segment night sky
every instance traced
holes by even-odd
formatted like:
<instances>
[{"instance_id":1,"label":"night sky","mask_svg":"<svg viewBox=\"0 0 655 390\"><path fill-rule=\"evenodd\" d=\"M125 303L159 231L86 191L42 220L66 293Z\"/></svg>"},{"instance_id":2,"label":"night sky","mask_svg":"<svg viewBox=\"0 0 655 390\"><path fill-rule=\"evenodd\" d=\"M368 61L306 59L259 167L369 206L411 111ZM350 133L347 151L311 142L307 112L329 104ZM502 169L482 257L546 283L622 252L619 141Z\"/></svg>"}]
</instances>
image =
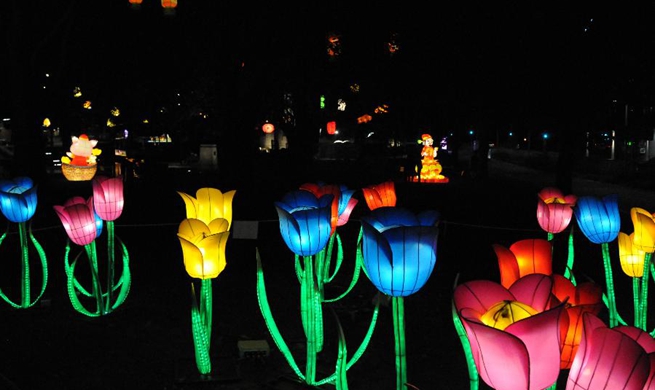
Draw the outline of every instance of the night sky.
<instances>
[{"instance_id":1,"label":"night sky","mask_svg":"<svg viewBox=\"0 0 655 390\"><path fill-rule=\"evenodd\" d=\"M99 102L119 101L138 110L178 90L204 88L220 92L217 101L226 104L231 96L248 95L252 103L265 105L267 95L277 95L286 90L319 90L327 85L346 85L358 81L364 91L412 112L411 117L435 125L463 125L480 121L511 123L550 124L607 108L612 101L651 104L653 78L654 4L561 1L451 2L447 4L382 6L376 3L358 4L354 2L269 3L225 2L210 0L180 0L175 17L164 17L159 1L145 0L140 11L131 10L127 0L7 2L2 5L3 46L12 41L19 51L5 51L9 56L17 54L33 67L33 75L51 71L61 94L74 84L81 84ZM343 52L336 62L329 62L325 53L326 35L331 32L340 33ZM390 61L384 45L393 32L397 34L401 52ZM2 95L3 106L10 107L11 96ZM12 78L11 69L2 74ZM0 85L6 90L7 79ZM19 23L11 22L17 14Z\"/></svg>"}]
</instances>

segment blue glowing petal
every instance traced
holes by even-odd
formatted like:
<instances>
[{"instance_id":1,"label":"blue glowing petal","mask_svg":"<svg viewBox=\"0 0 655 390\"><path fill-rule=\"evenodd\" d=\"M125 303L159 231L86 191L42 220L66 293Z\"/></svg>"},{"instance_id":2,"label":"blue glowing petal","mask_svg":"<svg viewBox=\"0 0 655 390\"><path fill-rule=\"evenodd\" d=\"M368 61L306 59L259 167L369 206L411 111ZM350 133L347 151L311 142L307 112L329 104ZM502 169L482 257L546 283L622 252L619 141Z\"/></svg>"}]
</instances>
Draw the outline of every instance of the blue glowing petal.
<instances>
[{"instance_id":1,"label":"blue glowing petal","mask_svg":"<svg viewBox=\"0 0 655 390\"><path fill-rule=\"evenodd\" d=\"M426 210L419 213L417 217L418 217L420 227L421 226L438 226L441 216L440 212L433 210Z\"/></svg>"},{"instance_id":2,"label":"blue glowing petal","mask_svg":"<svg viewBox=\"0 0 655 390\"><path fill-rule=\"evenodd\" d=\"M0 181L0 209L7 219L15 223L25 222L31 218L35 213L37 205L37 199L36 188L33 184L32 180L26 177L21 177L14 180L4 180Z\"/></svg>"},{"instance_id":3,"label":"blue glowing petal","mask_svg":"<svg viewBox=\"0 0 655 390\"><path fill-rule=\"evenodd\" d=\"M290 250L296 254L303 256L310 256L315 254L322 250L327 244L331 233L331 211L329 207L300 210L291 213L280 207L276 204L276 208L279 218L281 235Z\"/></svg>"},{"instance_id":4,"label":"blue glowing petal","mask_svg":"<svg viewBox=\"0 0 655 390\"><path fill-rule=\"evenodd\" d=\"M380 232L393 227L404 226L419 226L419 221L413 212L405 208L384 206L383 207L379 207L371 211L369 215L362 217L362 220L366 221L375 227Z\"/></svg>"},{"instance_id":5,"label":"blue glowing petal","mask_svg":"<svg viewBox=\"0 0 655 390\"><path fill-rule=\"evenodd\" d=\"M596 244L608 243L617 238L620 230L620 217L618 205L618 195L612 194L601 198L590 196L585 196L579 197L574 208L574 213L579 226L584 235L592 242Z\"/></svg>"}]
</instances>

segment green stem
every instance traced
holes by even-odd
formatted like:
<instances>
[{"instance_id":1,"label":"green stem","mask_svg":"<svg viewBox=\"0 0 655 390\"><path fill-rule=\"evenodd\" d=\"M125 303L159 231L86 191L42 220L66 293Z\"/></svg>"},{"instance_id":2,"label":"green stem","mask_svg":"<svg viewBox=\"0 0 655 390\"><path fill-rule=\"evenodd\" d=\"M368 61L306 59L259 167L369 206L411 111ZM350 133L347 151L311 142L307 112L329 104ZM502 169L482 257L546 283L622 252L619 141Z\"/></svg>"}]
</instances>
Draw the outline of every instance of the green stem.
<instances>
[{"instance_id":1,"label":"green stem","mask_svg":"<svg viewBox=\"0 0 655 390\"><path fill-rule=\"evenodd\" d=\"M644 263L644 269L643 274L641 280L640 307L641 321L641 329L645 331L647 330L647 311L649 276L648 271L650 267L652 257L652 253L649 252L645 254Z\"/></svg>"},{"instance_id":2,"label":"green stem","mask_svg":"<svg viewBox=\"0 0 655 390\"><path fill-rule=\"evenodd\" d=\"M19 230L19 235L22 259L22 266L21 303L21 308L29 308L31 299L30 294L31 289L30 284L30 276L29 255L28 240L27 242L28 234L25 222L18 222Z\"/></svg>"},{"instance_id":3,"label":"green stem","mask_svg":"<svg viewBox=\"0 0 655 390\"><path fill-rule=\"evenodd\" d=\"M404 299L401 295L400 297L392 297L393 322L394 326L395 353L396 357L396 390L406 390L407 377L406 362L405 333L404 308Z\"/></svg>"},{"instance_id":4,"label":"green stem","mask_svg":"<svg viewBox=\"0 0 655 390\"><path fill-rule=\"evenodd\" d=\"M571 226L568 239L568 254L566 267L564 271L564 276L571 281L574 286L576 285L576 281L572 269L573 269L575 252L574 249L574 239L573 226Z\"/></svg>"},{"instance_id":5,"label":"green stem","mask_svg":"<svg viewBox=\"0 0 655 390\"><path fill-rule=\"evenodd\" d=\"M479 374L476 367L471 348L465 329L457 312L454 303L452 303L451 307L453 323L454 323L456 330L464 351L468 369L470 386L470 390L477 390L479 387Z\"/></svg>"},{"instance_id":6,"label":"green stem","mask_svg":"<svg viewBox=\"0 0 655 390\"><path fill-rule=\"evenodd\" d=\"M633 290L633 295L634 317L634 326L641 329L641 317L640 312L641 308L640 301L640 292L641 288L640 286L641 278L636 277L632 278Z\"/></svg>"},{"instance_id":7,"label":"green stem","mask_svg":"<svg viewBox=\"0 0 655 390\"><path fill-rule=\"evenodd\" d=\"M606 283L608 299L609 321L609 327L612 328L618 325L618 314L616 306L616 302L612 270L610 260L609 246L608 243L602 243L601 245L603 258L605 275L606 279Z\"/></svg>"},{"instance_id":8,"label":"green stem","mask_svg":"<svg viewBox=\"0 0 655 390\"><path fill-rule=\"evenodd\" d=\"M106 221L106 228L108 235L107 243L108 247L107 279L107 298L105 302L105 312L108 313L112 311L113 294L114 278L115 258L114 249L114 221Z\"/></svg>"},{"instance_id":9,"label":"green stem","mask_svg":"<svg viewBox=\"0 0 655 390\"><path fill-rule=\"evenodd\" d=\"M105 314L104 309L102 288L100 283L98 271L98 261L97 257L96 244L95 240L88 244L84 247L86 251L90 266L92 275L92 294L95 298L96 302L96 312L99 314Z\"/></svg>"}]
</instances>

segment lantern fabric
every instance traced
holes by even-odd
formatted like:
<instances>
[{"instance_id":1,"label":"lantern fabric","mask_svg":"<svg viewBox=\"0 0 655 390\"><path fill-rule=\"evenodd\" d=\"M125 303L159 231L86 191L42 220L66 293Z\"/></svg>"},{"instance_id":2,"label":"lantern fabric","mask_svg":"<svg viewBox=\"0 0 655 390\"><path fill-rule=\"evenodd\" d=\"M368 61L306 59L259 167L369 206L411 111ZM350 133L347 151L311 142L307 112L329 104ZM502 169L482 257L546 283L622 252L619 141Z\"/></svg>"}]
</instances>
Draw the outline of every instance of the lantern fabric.
<instances>
[{"instance_id":1,"label":"lantern fabric","mask_svg":"<svg viewBox=\"0 0 655 390\"><path fill-rule=\"evenodd\" d=\"M176 0L161 0L162 7L166 9L172 9L177 7L178 1Z\"/></svg>"},{"instance_id":2,"label":"lantern fabric","mask_svg":"<svg viewBox=\"0 0 655 390\"><path fill-rule=\"evenodd\" d=\"M378 290L390 296L401 297L412 295L425 285L433 270L437 259L437 252L439 213L435 211L424 212L420 215L414 215L407 210L385 207L376 209L368 216L362 218L363 239L362 244L363 263L368 277Z\"/></svg>"},{"instance_id":3,"label":"lantern fabric","mask_svg":"<svg viewBox=\"0 0 655 390\"><path fill-rule=\"evenodd\" d=\"M111 178L104 176L96 176L92 181L92 185L95 211L100 218L106 221L114 221L121 215L124 207L124 187L122 178Z\"/></svg>"},{"instance_id":4,"label":"lantern fabric","mask_svg":"<svg viewBox=\"0 0 655 390\"><path fill-rule=\"evenodd\" d=\"M651 363L647 352L642 343L653 352L653 341L652 337L640 329L629 326L618 326L610 329L596 316L590 313L584 313L582 318L584 331L580 345L570 370L565 390L584 390L607 389L644 390L649 377Z\"/></svg>"},{"instance_id":5,"label":"lantern fabric","mask_svg":"<svg viewBox=\"0 0 655 390\"><path fill-rule=\"evenodd\" d=\"M598 315L604 306L602 299L603 290L598 284L591 282L585 282L575 285L567 278L562 275L556 274L552 274L553 284L552 290L553 298L551 306L555 306L562 303L566 303L565 308L568 318L568 326L566 329L566 335L563 340L561 355L561 369L569 369L577 352L581 339L583 330L582 323L582 314L587 312Z\"/></svg>"},{"instance_id":6,"label":"lantern fabric","mask_svg":"<svg viewBox=\"0 0 655 390\"><path fill-rule=\"evenodd\" d=\"M355 207L359 201L353 196L356 190L348 189L345 185L340 186L341 190L341 196L339 197L337 226L342 226L346 224L349 220L351 214Z\"/></svg>"},{"instance_id":7,"label":"lantern fabric","mask_svg":"<svg viewBox=\"0 0 655 390\"><path fill-rule=\"evenodd\" d=\"M498 260L501 283L505 288L509 288L515 281L524 276L529 274L538 273L548 275L552 275L552 246L549 241L542 239L524 239L516 242L509 247L509 249L497 244L492 245Z\"/></svg>"},{"instance_id":8,"label":"lantern fabric","mask_svg":"<svg viewBox=\"0 0 655 390\"><path fill-rule=\"evenodd\" d=\"M639 278L643 276L645 257L646 252L643 251L633 244L634 240L634 232L629 235L623 232L619 232L618 237L618 244L619 258L622 270L628 277Z\"/></svg>"},{"instance_id":9,"label":"lantern fabric","mask_svg":"<svg viewBox=\"0 0 655 390\"><path fill-rule=\"evenodd\" d=\"M70 240L76 244L82 246L87 245L94 241L98 233L96 222L96 218L93 205L93 197L89 197L88 200L78 196L69 199L62 205L58 205L52 206L59 217Z\"/></svg>"},{"instance_id":10,"label":"lantern fabric","mask_svg":"<svg viewBox=\"0 0 655 390\"><path fill-rule=\"evenodd\" d=\"M620 217L618 205L618 195L612 194L601 198L590 196L585 196L579 197L574 208L574 214L581 230L586 237L592 242L596 244L608 243L617 238L620 227Z\"/></svg>"},{"instance_id":11,"label":"lantern fabric","mask_svg":"<svg viewBox=\"0 0 655 390\"><path fill-rule=\"evenodd\" d=\"M25 222L32 218L35 213L37 205L37 187L29 177L18 177L12 180L0 180L0 210L5 217L10 221L16 223L20 223Z\"/></svg>"},{"instance_id":12,"label":"lantern fabric","mask_svg":"<svg viewBox=\"0 0 655 390\"><path fill-rule=\"evenodd\" d=\"M220 218L213 219L208 225L199 219L187 218L180 223L177 234L182 248L185 268L190 277L200 279L208 279L215 278L226 268L226 246L229 235L229 223L226 219Z\"/></svg>"},{"instance_id":13,"label":"lantern fabric","mask_svg":"<svg viewBox=\"0 0 655 390\"><path fill-rule=\"evenodd\" d=\"M573 208L577 200L576 195L564 195L558 188L552 187L545 187L538 194L537 219L540 226L544 231L554 234L559 233L568 227L573 217Z\"/></svg>"},{"instance_id":14,"label":"lantern fabric","mask_svg":"<svg viewBox=\"0 0 655 390\"><path fill-rule=\"evenodd\" d=\"M306 256L314 255L324 249L328 242L332 231L331 221L334 195L326 194L318 198L311 192L304 190L298 190L287 193L280 201L274 203L278 215L282 237L289 249L297 255Z\"/></svg>"},{"instance_id":15,"label":"lantern fabric","mask_svg":"<svg viewBox=\"0 0 655 390\"><path fill-rule=\"evenodd\" d=\"M392 207L396 206L397 198L393 181L389 181L378 184L362 188L363 195L369 209L373 210L379 207Z\"/></svg>"},{"instance_id":16,"label":"lantern fabric","mask_svg":"<svg viewBox=\"0 0 655 390\"><path fill-rule=\"evenodd\" d=\"M655 252L655 217L653 214L642 208L636 207L632 207L630 213L634 228L633 237L633 245L639 249L645 252L651 253Z\"/></svg>"},{"instance_id":17,"label":"lantern fabric","mask_svg":"<svg viewBox=\"0 0 655 390\"><path fill-rule=\"evenodd\" d=\"M477 370L485 383L497 390L532 389L544 389L556 382L559 374L561 326L567 324L568 319L561 304L549 310L549 300L552 283L550 276L539 274L530 274L518 280L508 289L496 282L485 280L475 280L456 286L452 300L465 329ZM505 301L520 302L534 309L537 313L508 325L503 331L483 323L481 317L496 304Z\"/></svg>"},{"instance_id":18,"label":"lantern fabric","mask_svg":"<svg viewBox=\"0 0 655 390\"><path fill-rule=\"evenodd\" d=\"M178 192L184 201L186 208L186 217L189 219L200 219L208 226L213 219L220 218L228 220L228 231L231 226L233 213L232 208L233 199L236 193L236 189L224 193L217 189L205 187L197 190L195 198L183 192Z\"/></svg>"},{"instance_id":19,"label":"lantern fabric","mask_svg":"<svg viewBox=\"0 0 655 390\"><path fill-rule=\"evenodd\" d=\"M269 123L266 123L262 125L262 131L267 134L270 134L274 132L275 128L273 124Z\"/></svg>"},{"instance_id":20,"label":"lantern fabric","mask_svg":"<svg viewBox=\"0 0 655 390\"><path fill-rule=\"evenodd\" d=\"M331 234L334 233L338 224L341 193L341 187L337 185L330 185L322 183L305 183L300 186L300 190L305 190L311 192L317 199L324 195L329 194L333 195L333 200L331 206Z\"/></svg>"}]
</instances>

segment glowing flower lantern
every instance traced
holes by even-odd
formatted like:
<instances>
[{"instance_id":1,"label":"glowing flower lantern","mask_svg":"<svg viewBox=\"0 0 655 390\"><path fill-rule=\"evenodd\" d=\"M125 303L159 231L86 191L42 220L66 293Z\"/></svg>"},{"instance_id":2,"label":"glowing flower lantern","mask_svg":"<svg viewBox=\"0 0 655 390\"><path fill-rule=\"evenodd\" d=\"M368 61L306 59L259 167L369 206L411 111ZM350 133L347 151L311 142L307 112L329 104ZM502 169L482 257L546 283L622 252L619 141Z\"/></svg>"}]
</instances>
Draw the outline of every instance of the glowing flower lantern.
<instances>
[{"instance_id":1,"label":"glowing flower lantern","mask_svg":"<svg viewBox=\"0 0 655 390\"><path fill-rule=\"evenodd\" d=\"M393 181L388 181L378 184L362 188L362 192L365 200L370 210L373 210L380 207L392 207L396 206L397 198L395 190L395 186Z\"/></svg>"},{"instance_id":2,"label":"glowing flower lantern","mask_svg":"<svg viewBox=\"0 0 655 390\"><path fill-rule=\"evenodd\" d=\"M530 274L517 281L508 289L497 283L485 280L475 280L458 285L455 289L453 297L454 316L460 320L466 331L466 341L470 347L472 360L478 373L485 383L497 390L512 389L545 389L556 383L560 369L560 347L561 327L569 325L563 304L553 308L549 307L552 283L550 276L539 274ZM494 319L503 318L502 330L493 326ZM513 315L518 313L517 321L511 322L510 311Z\"/></svg>"},{"instance_id":3,"label":"glowing flower lantern","mask_svg":"<svg viewBox=\"0 0 655 390\"><path fill-rule=\"evenodd\" d=\"M644 261L646 253L634 245L633 244L634 233L629 235L623 232L619 232L618 237L618 241L619 257L622 270L628 276L634 278L639 278L643 276L644 272Z\"/></svg>"},{"instance_id":4,"label":"glowing flower lantern","mask_svg":"<svg viewBox=\"0 0 655 390\"><path fill-rule=\"evenodd\" d=\"M309 385L319 385L336 382L337 387L347 386L345 373L359 358L367 346L372 334L377 318L379 302L375 306L369 329L356 353L348 360L346 356L345 343L343 333L339 333L339 356L334 373L320 380L316 378L317 374L316 365L318 354L323 350L324 342L323 303L334 302L343 298L353 287L359 274L359 264L356 264L355 273L348 289L336 298L328 298L324 296L326 284L333 280L339 270L342 259L341 243L333 228L339 225L339 221L346 223L350 213L357 202L352 197L353 192L344 186L319 183L304 183L299 190L288 192L275 206L279 219L281 236L286 245L295 254L295 272L300 285L300 304L301 320L306 340L305 371L299 369L292 354L274 320L266 294L261 261L257 251L257 294L260 308L267 326L276 344L300 381ZM333 270L331 264L332 242L336 238L338 245L337 260Z\"/></svg>"},{"instance_id":5,"label":"glowing flower lantern","mask_svg":"<svg viewBox=\"0 0 655 390\"><path fill-rule=\"evenodd\" d=\"M552 293L554 298L550 306L554 306L564 303L566 311L568 315L569 323L565 336L562 341L561 362L561 369L569 369L577 352L581 339L583 331L582 313L586 313L599 314L603 306L602 297L602 290L600 286L592 282L586 282L575 285L567 278L558 274L552 274L553 282Z\"/></svg>"},{"instance_id":6,"label":"glowing flower lantern","mask_svg":"<svg viewBox=\"0 0 655 390\"><path fill-rule=\"evenodd\" d=\"M331 221L334 195L327 194L317 198L313 193L303 190L298 190L286 194L280 202L274 202L279 218L282 237L289 249L294 253L300 256L311 256L316 254L326 246L331 235L332 227Z\"/></svg>"},{"instance_id":7,"label":"glowing flower lantern","mask_svg":"<svg viewBox=\"0 0 655 390\"><path fill-rule=\"evenodd\" d=\"M573 217L573 208L577 200L576 195L564 195L559 189L552 187L547 187L538 192L537 219L539 224L542 229L549 233L549 240L553 239L550 235L562 232L570 223Z\"/></svg>"},{"instance_id":8,"label":"glowing flower lantern","mask_svg":"<svg viewBox=\"0 0 655 390\"><path fill-rule=\"evenodd\" d=\"M122 273L116 282L115 278L114 263L113 227L112 222L108 221L110 238L108 243L109 251L109 260L107 264L107 281L104 291L99 276L99 263L96 248L96 238L102 234L103 221L94 208L94 198L90 196L87 200L78 196L74 196L61 205L53 206L68 236L69 241L66 246L65 267L67 279L67 290L74 309L80 313L90 317L96 317L108 314L123 304L129 292L131 285L131 276L129 268L129 256L123 244L122 249L123 260L122 267ZM70 241L78 245L83 246L90 264L92 288L90 292L82 286L75 274L77 255L71 263L69 258L70 248ZM94 298L96 306L94 311L86 309L80 298ZM94 192L102 191L96 187L101 184L95 184Z\"/></svg>"},{"instance_id":9,"label":"glowing flower lantern","mask_svg":"<svg viewBox=\"0 0 655 390\"><path fill-rule=\"evenodd\" d=\"M548 275L552 274L552 247L549 241L541 239L524 239L516 242L509 247L509 249L497 244L492 245L498 260L501 280L501 284L508 289L515 281L528 274L538 273Z\"/></svg>"},{"instance_id":10,"label":"glowing flower lantern","mask_svg":"<svg viewBox=\"0 0 655 390\"><path fill-rule=\"evenodd\" d=\"M272 124L268 122L267 122L262 125L262 131L266 134L271 134L274 132L275 128L276 127Z\"/></svg>"},{"instance_id":11,"label":"glowing flower lantern","mask_svg":"<svg viewBox=\"0 0 655 390\"><path fill-rule=\"evenodd\" d=\"M29 177L18 177L12 180L0 180L0 211L9 221L18 224L22 260L21 297L20 303L14 302L0 289L0 296L13 307L22 309L31 307L40 299L46 288L48 277L48 269L46 256L44 250L33 235L30 226L27 222L34 216L37 205L37 187ZM32 301L31 294L31 277L29 257L30 252L28 238L33 244L41 263L43 279L41 289L36 298ZM0 238L0 245L7 238L7 231Z\"/></svg>"},{"instance_id":12,"label":"glowing flower lantern","mask_svg":"<svg viewBox=\"0 0 655 390\"><path fill-rule=\"evenodd\" d=\"M174 15L175 13L175 9L178 5L178 1L176 0L161 0L161 4L163 8L165 16L166 15Z\"/></svg>"},{"instance_id":13,"label":"glowing flower lantern","mask_svg":"<svg viewBox=\"0 0 655 390\"><path fill-rule=\"evenodd\" d=\"M212 325L212 279L216 278L226 268L226 247L232 220L232 206L235 190L224 193L218 189L205 187L197 190L195 198L185 193L177 191L185 203L187 218L179 224L177 235L181 245L185 268L190 277L200 279L200 304L192 282L192 291L193 303L191 312L192 316L192 330L195 353L196 366L201 375L208 375L211 371L210 344Z\"/></svg>"},{"instance_id":14,"label":"glowing flower lantern","mask_svg":"<svg viewBox=\"0 0 655 390\"><path fill-rule=\"evenodd\" d=\"M363 233L362 248L364 268L369 279L379 291L391 297L393 314L396 361L396 389L406 389L407 377L406 366L404 297L414 294L426 284L436 264L440 213L433 210L424 211L416 215L407 209L384 207L372 210L370 215L362 218L362 229Z\"/></svg>"},{"instance_id":15,"label":"glowing flower lantern","mask_svg":"<svg viewBox=\"0 0 655 390\"><path fill-rule=\"evenodd\" d=\"M327 123L327 134L330 135L334 135L336 132L336 121L330 121L328 122Z\"/></svg>"},{"instance_id":16,"label":"glowing flower lantern","mask_svg":"<svg viewBox=\"0 0 655 390\"><path fill-rule=\"evenodd\" d=\"M232 205L236 190L232 190L224 193L218 189L205 187L197 190L195 198L183 192L178 192L184 201L186 208L186 214L187 218L191 218L198 219L209 225L211 221L217 218L221 218L228 221L228 231L231 227L233 214Z\"/></svg>"},{"instance_id":17,"label":"glowing flower lantern","mask_svg":"<svg viewBox=\"0 0 655 390\"><path fill-rule=\"evenodd\" d=\"M624 272L633 278L633 289L636 293L634 298L635 302L635 321L634 325L646 331L647 314L648 286L650 282L650 274L652 254L655 250L655 217L645 209L637 207L633 207L630 212L634 230L630 237L632 241L632 250L629 249L625 239L623 243L624 254L621 258L621 242L619 242L619 254ZM623 264L630 261L638 261L631 268L638 267L641 261L641 271L635 270L628 272ZM635 252L636 256L625 256L625 253ZM643 252L641 258L638 252Z\"/></svg>"},{"instance_id":18,"label":"glowing flower lantern","mask_svg":"<svg viewBox=\"0 0 655 390\"><path fill-rule=\"evenodd\" d=\"M141 5L143 1L144 0L129 0L129 3L132 9L140 9Z\"/></svg>"},{"instance_id":19,"label":"glowing flower lantern","mask_svg":"<svg viewBox=\"0 0 655 390\"><path fill-rule=\"evenodd\" d=\"M590 196L579 197L574 208L574 214L579 227L585 236L593 243L601 245L604 264L604 268L606 280L608 300L607 302L610 318L609 322L611 327L618 325L619 321L619 315L616 306L616 299L614 289L614 284L608 243L616 239L620 229L620 217L618 205L618 197L615 193L601 198Z\"/></svg>"},{"instance_id":20,"label":"glowing flower lantern","mask_svg":"<svg viewBox=\"0 0 655 390\"><path fill-rule=\"evenodd\" d=\"M579 348L569 372L566 386L567 390L621 389L628 390L640 390L653 388L648 386L652 355L655 351L655 340L647 333L637 328L629 326L621 326L609 328L597 317L589 312L582 315L584 332Z\"/></svg>"}]
</instances>

